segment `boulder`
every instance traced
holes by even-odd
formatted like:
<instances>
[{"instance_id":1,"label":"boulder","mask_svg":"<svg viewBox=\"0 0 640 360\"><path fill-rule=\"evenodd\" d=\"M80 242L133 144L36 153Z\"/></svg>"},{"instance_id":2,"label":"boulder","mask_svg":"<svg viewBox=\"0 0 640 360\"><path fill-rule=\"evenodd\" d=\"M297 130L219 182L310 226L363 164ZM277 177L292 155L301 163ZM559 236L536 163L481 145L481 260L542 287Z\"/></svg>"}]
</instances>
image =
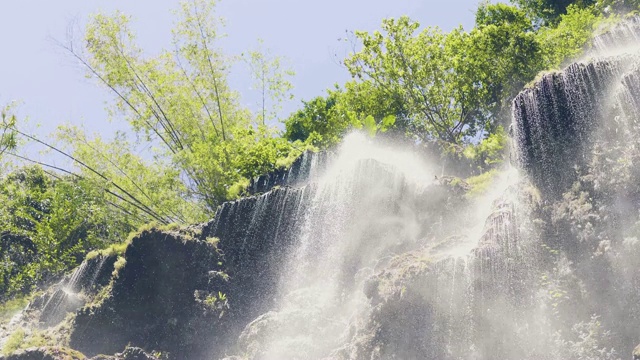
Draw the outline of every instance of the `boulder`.
<instances>
[{"instance_id":1,"label":"boulder","mask_svg":"<svg viewBox=\"0 0 640 360\"><path fill-rule=\"evenodd\" d=\"M216 335L225 331L220 328L224 320L226 285L226 277L223 271L223 258L213 241L199 240L188 234L150 229L133 238L124 255L116 263L113 277L107 293L97 303L86 306L77 312L70 338L70 346L90 356L101 354L113 354L129 345L170 354L183 354L182 358L196 359L208 357L216 346Z\"/></svg>"}]
</instances>

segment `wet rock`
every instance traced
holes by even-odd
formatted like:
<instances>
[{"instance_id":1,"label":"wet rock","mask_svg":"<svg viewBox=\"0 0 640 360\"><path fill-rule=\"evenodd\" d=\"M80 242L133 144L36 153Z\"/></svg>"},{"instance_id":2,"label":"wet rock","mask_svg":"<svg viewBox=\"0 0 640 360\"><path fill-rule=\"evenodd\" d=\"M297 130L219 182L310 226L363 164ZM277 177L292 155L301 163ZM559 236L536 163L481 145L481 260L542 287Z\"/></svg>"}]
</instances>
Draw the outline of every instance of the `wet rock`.
<instances>
[{"instance_id":1,"label":"wet rock","mask_svg":"<svg viewBox=\"0 0 640 360\"><path fill-rule=\"evenodd\" d=\"M115 265L116 270L109 293L98 303L87 306L77 313L70 338L71 346L91 356L98 354L112 354L129 344L170 354L182 354L182 358L199 359L215 355L216 338L223 329L224 318L222 314L224 302L220 299L226 292L226 278L222 276L211 276L211 273L224 275L223 258L211 241L199 240L183 234L152 229L144 231L132 240L124 255Z\"/></svg>"},{"instance_id":2,"label":"wet rock","mask_svg":"<svg viewBox=\"0 0 640 360\"><path fill-rule=\"evenodd\" d=\"M111 278L117 256L113 255L108 256L104 255L98 255L98 256L84 260L79 267L75 269L72 273L66 276L56 284L30 302L28 310L32 312L35 311L39 314L39 320L40 326L51 327L62 322L68 313L73 313L85 305L87 299L91 297L108 284Z\"/></svg>"},{"instance_id":3,"label":"wet rock","mask_svg":"<svg viewBox=\"0 0 640 360\"><path fill-rule=\"evenodd\" d=\"M234 342L244 327L252 320L272 308L283 264L283 257L294 242L297 234L296 230L304 220L304 215L309 204L302 199L309 199L313 193L312 185L302 188L286 187L275 189L265 194L224 203L218 210L214 219L205 226L202 232L202 237L214 237L219 239L218 247L224 253L226 270L233 284L229 289L228 295L231 309L228 320L233 328L229 331L230 342Z\"/></svg>"},{"instance_id":4,"label":"wet rock","mask_svg":"<svg viewBox=\"0 0 640 360\"><path fill-rule=\"evenodd\" d=\"M87 358L84 355L74 350L62 347L41 347L37 348L30 348L25 350L21 350L7 356L0 356L0 360L83 360Z\"/></svg>"},{"instance_id":5,"label":"wet rock","mask_svg":"<svg viewBox=\"0 0 640 360\"><path fill-rule=\"evenodd\" d=\"M283 169L277 169L270 173L262 175L253 179L250 184L247 192L252 195L268 192L275 187L290 186L297 186L309 182L311 178L321 170L325 168L329 158L331 157L331 153L325 152L316 153L309 151L305 151L301 156L297 158L289 168Z\"/></svg>"},{"instance_id":6,"label":"wet rock","mask_svg":"<svg viewBox=\"0 0 640 360\"><path fill-rule=\"evenodd\" d=\"M145 352L143 349L136 347L128 347L121 353L117 353L112 356L101 355L97 355L89 360L158 360L158 358Z\"/></svg>"},{"instance_id":7,"label":"wet rock","mask_svg":"<svg viewBox=\"0 0 640 360\"><path fill-rule=\"evenodd\" d=\"M572 185L576 178L575 169L586 166L586 159L600 120L611 117L612 106L608 101L613 89L619 84L624 73L633 63L632 58L627 56L599 59L589 63L574 63L561 72L546 74L529 89L523 91L513 100L514 136L518 145L516 155L518 163L528 174L545 195L557 198Z\"/></svg>"}]
</instances>

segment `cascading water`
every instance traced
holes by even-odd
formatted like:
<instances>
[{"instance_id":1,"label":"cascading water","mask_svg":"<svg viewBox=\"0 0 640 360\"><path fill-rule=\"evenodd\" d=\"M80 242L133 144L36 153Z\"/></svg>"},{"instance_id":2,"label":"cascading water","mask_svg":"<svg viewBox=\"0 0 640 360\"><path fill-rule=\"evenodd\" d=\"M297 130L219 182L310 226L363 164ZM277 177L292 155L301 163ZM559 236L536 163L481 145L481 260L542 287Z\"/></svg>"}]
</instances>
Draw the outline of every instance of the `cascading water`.
<instances>
[{"instance_id":1,"label":"cascading water","mask_svg":"<svg viewBox=\"0 0 640 360\"><path fill-rule=\"evenodd\" d=\"M262 281L271 282L272 292L257 291L250 302L262 304L254 313L261 314L243 330L238 343L242 357L254 359L318 359L328 357L338 358L351 350L349 343L357 340L376 310L371 304L372 290L386 276L407 276L407 282L413 281L404 269L428 267L433 293L413 306L434 307L433 315L446 330L431 339L451 347L458 345L463 332L470 346L474 336L473 301L468 297L472 292L474 266L481 273L487 272L484 266L496 267L491 261L472 262L474 248L485 246L480 252L485 255L491 246L501 247L513 240L501 230L510 228L513 203L504 199L504 190L518 180L514 169L498 176L492 191L470 202L456 192L456 185L437 178L440 169L416 155L376 144L361 134L353 134L346 138L338 153L322 165L326 168L302 188L279 189L261 196L225 205L211 225L212 231L224 243L233 240L237 249L265 242L287 254L285 263L275 267L267 261L260 262ZM403 293L402 284L397 284L397 289L380 289L387 297ZM412 336L417 341L430 331L424 323ZM492 203L497 199L503 199L494 205L496 212L485 227L485 220L492 212ZM435 360L442 353L440 348L431 352ZM402 344L394 344L398 353L403 353ZM236 255L230 254L229 262L236 262ZM414 254L409 262L402 254ZM282 230L283 216L289 226ZM245 251L241 251L243 258L252 256Z\"/></svg>"},{"instance_id":2,"label":"cascading water","mask_svg":"<svg viewBox=\"0 0 640 360\"><path fill-rule=\"evenodd\" d=\"M636 328L640 318L637 304L640 275L632 254L638 254L640 187L640 172L634 164L640 161L640 121L640 61L632 41L640 35L638 18L633 18L595 40L591 60L571 65L561 72L547 75L516 98L513 107L516 159L532 183L518 177L516 170L505 171L485 197L462 201L436 177L438 167L410 154L377 145L358 135L349 136L340 149L306 185L279 190L226 207L250 206L241 212L249 225L232 230L234 237L220 224L235 217L219 213L214 233L224 244L242 239L243 247L258 241L251 251L231 260L232 264L262 248L277 249L279 256L268 253L259 272L244 272L246 277L268 274L252 301L245 321L253 319L242 332L233 351L244 359L618 359L619 353L629 353L640 339Z\"/></svg>"},{"instance_id":3,"label":"cascading water","mask_svg":"<svg viewBox=\"0 0 640 360\"><path fill-rule=\"evenodd\" d=\"M541 214L541 220L546 222L541 235L541 245L553 252L546 257L553 267L544 283L559 298L549 319L550 327L565 337L570 332L612 335L605 341L610 348L596 342L597 335L586 338L559 341L575 355L582 347L600 348L599 359L614 359L623 354L629 354L640 339L638 328L640 313L634 304L640 299L640 273L628 264L640 253L637 245L639 204L640 114L640 54L637 40L640 34L640 18L633 16L597 38L588 59L570 66L558 73L546 75L530 89L524 91L513 101L514 133L518 146L518 160L540 191L546 205Z\"/></svg>"},{"instance_id":4,"label":"cascading water","mask_svg":"<svg viewBox=\"0 0 640 360\"><path fill-rule=\"evenodd\" d=\"M101 255L99 255L94 258L85 261L68 276L64 278L50 289L45 295L33 302L30 306L39 312L39 322L42 327L47 327L55 325L61 322L68 313L74 312L83 306L86 302L85 294L93 292L97 286L104 286L108 280L115 258Z\"/></svg>"}]
</instances>

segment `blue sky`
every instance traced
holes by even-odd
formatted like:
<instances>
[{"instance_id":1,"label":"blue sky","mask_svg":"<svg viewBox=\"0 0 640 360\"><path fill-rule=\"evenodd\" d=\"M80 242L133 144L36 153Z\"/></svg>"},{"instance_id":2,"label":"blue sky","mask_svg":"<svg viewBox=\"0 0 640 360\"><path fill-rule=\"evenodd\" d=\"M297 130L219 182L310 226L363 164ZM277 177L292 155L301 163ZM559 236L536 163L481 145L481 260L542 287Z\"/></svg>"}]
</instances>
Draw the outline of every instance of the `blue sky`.
<instances>
[{"instance_id":1,"label":"blue sky","mask_svg":"<svg viewBox=\"0 0 640 360\"><path fill-rule=\"evenodd\" d=\"M109 133L112 128L123 128L123 124L107 122L106 104L111 100L111 94L95 82L84 77L84 70L76 65L67 54L56 45L54 40L65 41L68 27L75 23L76 35L81 37L81 28L92 12L111 12L118 9L134 17L133 29L137 33L139 45L151 54L169 46L173 21L171 10L177 8L178 0L131 1L119 0L33 0L29 1L0 1L0 43L2 47L0 73L0 106L16 99L19 103L18 116L31 118L26 130L43 135L52 132L57 125L64 123L82 124L91 132ZM228 37L221 44L226 53L237 54L256 47L259 38L273 54L283 57L296 74L293 79L295 99L283 106L283 115L300 107L300 101L324 94L324 90L347 80L350 75L338 63L348 52L349 46L338 39L344 38L346 30L377 30L383 18L407 15L424 25L435 25L447 30L459 25L469 29L473 23L473 15L479 0L400 0L396 1L372 0L329 0L313 2L294 0L223 0L217 6L218 14L226 19ZM231 77L232 84L242 95L246 105L250 106L255 103L255 97L250 89L250 79L245 73L236 73ZM38 128L34 127L35 122L42 125Z\"/></svg>"}]
</instances>

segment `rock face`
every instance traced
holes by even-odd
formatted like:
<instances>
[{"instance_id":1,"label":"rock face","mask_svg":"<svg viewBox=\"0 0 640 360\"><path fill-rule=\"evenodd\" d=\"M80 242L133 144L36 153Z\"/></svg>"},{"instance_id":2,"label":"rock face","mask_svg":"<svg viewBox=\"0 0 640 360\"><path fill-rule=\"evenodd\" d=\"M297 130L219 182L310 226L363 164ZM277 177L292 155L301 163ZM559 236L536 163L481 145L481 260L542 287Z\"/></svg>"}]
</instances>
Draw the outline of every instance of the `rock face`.
<instances>
[{"instance_id":1,"label":"rock face","mask_svg":"<svg viewBox=\"0 0 640 360\"><path fill-rule=\"evenodd\" d=\"M308 204L302 200L311 196L312 191L310 187L301 188L283 187L271 191L263 195L246 198L237 201L224 203L219 209L213 220L204 226L202 236L214 237L219 239L218 247L224 255L226 269L233 285L229 287L228 294L232 311L228 313L226 321L231 328L228 334L233 334L229 340L234 343L236 337L247 323L273 306L275 294L282 269L284 257L297 235L296 230L302 221Z\"/></svg>"},{"instance_id":2,"label":"rock face","mask_svg":"<svg viewBox=\"0 0 640 360\"><path fill-rule=\"evenodd\" d=\"M54 326L62 321L68 313L72 313L79 309L85 305L87 296L94 295L101 289L109 284L113 270L113 266L117 259L116 255L98 255L85 261L69 275L63 278L59 283L54 285L43 294L34 299L30 304L28 310L38 312L40 326L49 327Z\"/></svg>"},{"instance_id":3,"label":"rock face","mask_svg":"<svg viewBox=\"0 0 640 360\"><path fill-rule=\"evenodd\" d=\"M124 258L116 263L116 271L108 294L97 304L83 308L76 315L70 340L71 346L90 356L101 353L112 354L129 344L172 354L183 354L184 358L196 359L208 357L219 331L224 331L219 325L219 314L224 309L216 307L223 302L218 293L226 293L226 277L220 272L223 268L222 257L212 243L195 239L183 234L149 230L135 237L127 248Z\"/></svg>"},{"instance_id":4,"label":"rock face","mask_svg":"<svg viewBox=\"0 0 640 360\"><path fill-rule=\"evenodd\" d=\"M560 300L554 302L555 315L551 319L554 326L563 327L565 332L583 333L603 331L615 335L607 339L601 338L601 359L611 359L631 353L640 335L637 325L640 321L639 297L640 273L637 267L640 251L638 230L640 205L640 141L640 54L633 53L599 58L589 62L573 64L561 72L547 75L517 97L513 103L514 127L520 165L539 189L545 205L538 214L541 244L546 263L555 266L554 272L547 268L544 283ZM625 46L640 33L640 18L634 17L596 40L596 48L607 53ZM611 355L611 348L617 349L617 355ZM541 263L537 268L546 269Z\"/></svg>"},{"instance_id":5,"label":"rock face","mask_svg":"<svg viewBox=\"0 0 640 360\"><path fill-rule=\"evenodd\" d=\"M112 356L99 355L92 358L89 360L159 360L158 358L145 352L143 349L136 347L127 347L122 353L118 353Z\"/></svg>"},{"instance_id":6,"label":"rock face","mask_svg":"<svg viewBox=\"0 0 640 360\"><path fill-rule=\"evenodd\" d=\"M32 348L25 350L18 351L6 357L0 356L0 360L85 360L86 358L84 355L74 350L60 347L42 347L38 348Z\"/></svg>"},{"instance_id":7,"label":"rock face","mask_svg":"<svg viewBox=\"0 0 640 360\"><path fill-rule=\"evenodd\" d=\"M615 57L587 63L577 63L571 65L561 72L544 75L533 87L520 93L513 102L514 136L517 143L517 157L520 164L527 172L536 185L546 194L559 195L566 191L576 179L575 173L569 169L586 165L588 148L597 130L598 121L610 114L610 98L602 94L610 94L619 83L621 76L631 64L629 57Z\"/></svg>"},{"instance_id":8,"label":"rock face","mask_svg":"<svg viewBox=\"0 0 640 360\"><path fill-rule=\"evenodd\" d=\"M537 279L534 272L524 271L514 264L531 264L537 259L533 244L527 244L525 234L520 231L515 220L517 216L523 217L527 213L514 209L514 202L502 199L494 204L494 210L488 219L478 246L470 255L460 257L441 255L441 249L459 242L458 237L452 237L435 246L407 252L395 257L379 272L367 280L364 291L372 307L352 325L352 333L345 345L332 353L330 359L427 359L431 360L450 359L498 358L502 359L533 358L523 356L524 346L519 353L513 345L526 342L527 338L513 331L524 323L520 316L534 307L532 296ZM531 335L538 330L531 327Z\"/></svg>"},{"instance_id":9,"label":"rock face","mask_svg":"<svg viewBox=\"0 0 640 360\"><path fill-rule=\"evenodd\" d=\"M267 192L275 187L284 186L298 186L307 183L326 167L327 162L331 158L332 154L327 152L314 153L306 150L301 156L296 159L292 165L288 168L279 169L273 172L259 176L251 181L248 192L253 195Z\"/></svg>"}]
</instances>

